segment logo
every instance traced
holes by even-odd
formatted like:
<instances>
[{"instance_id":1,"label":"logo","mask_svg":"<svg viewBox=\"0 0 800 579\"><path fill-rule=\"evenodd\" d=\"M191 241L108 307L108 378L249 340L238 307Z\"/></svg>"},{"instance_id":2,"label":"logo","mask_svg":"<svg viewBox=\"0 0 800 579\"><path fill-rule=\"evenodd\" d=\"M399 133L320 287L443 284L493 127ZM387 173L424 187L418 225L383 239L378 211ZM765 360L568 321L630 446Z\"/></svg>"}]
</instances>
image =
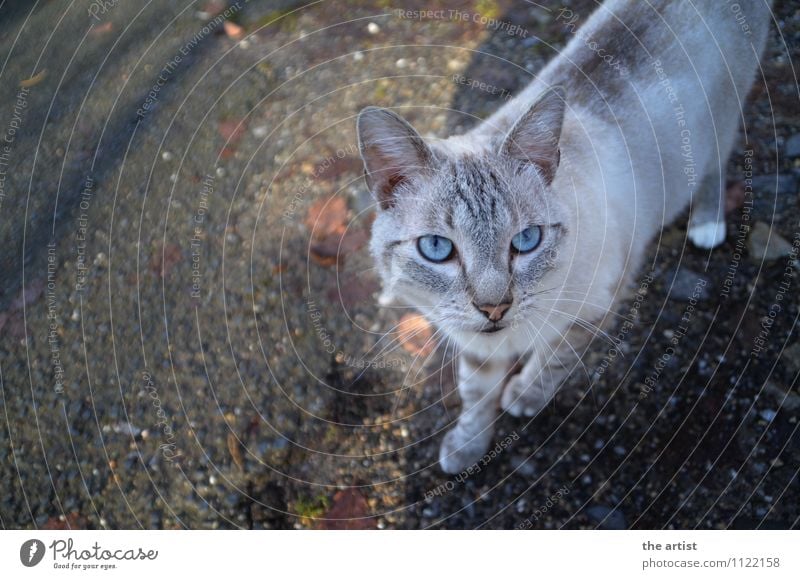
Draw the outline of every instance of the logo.
<instances>
[{"instance_id":1,"label":"logo","mask_svg":"<svg viewBox=\"0 0 800 579\"><path fill-rule=\"evenodd\" d=\"M27 567L33 567L40 563L45 554L45 546L43 542L37 539L32 539L24 542L20 549L20 559L23 565Z\"/></svg>"}]
</instances>

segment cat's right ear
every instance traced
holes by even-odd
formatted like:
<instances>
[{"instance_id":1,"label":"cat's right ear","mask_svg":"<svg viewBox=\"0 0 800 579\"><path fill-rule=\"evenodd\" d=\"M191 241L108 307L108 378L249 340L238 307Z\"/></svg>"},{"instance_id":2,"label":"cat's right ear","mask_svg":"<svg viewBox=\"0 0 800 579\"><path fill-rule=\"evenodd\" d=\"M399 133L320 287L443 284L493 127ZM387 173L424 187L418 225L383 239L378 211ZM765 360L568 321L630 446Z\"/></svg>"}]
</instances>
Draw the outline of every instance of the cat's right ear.
<instances>
[{"instance_id":1,"label":"cat's right ear","mask_svg":"<svg viewBox=\"0 0 800 579\"><path fill-rule=\"evenodd\" d=\"M544 92L528 111L518 120L506 136L501 146L501 153L521 163L534 165L548 185L552 182L560 161L559 143L566 105L564 88L552 87Z\"/></svg>"},{"instance_id":2,"label":"cat's right ear","mask_svg":"<svg viewBox=\"0 0 800 579\"><path fill-rule=\"evenodd\" d=\"M360 151L365 167L365 176L367 184L383 210L394 205L395 194L399 186L414 175L429 170L432 154L422 138L410 124L397 114L389 110L376 107L367 107L360 112L357 121L357 129Z\"/></svg>"}]
</instances>

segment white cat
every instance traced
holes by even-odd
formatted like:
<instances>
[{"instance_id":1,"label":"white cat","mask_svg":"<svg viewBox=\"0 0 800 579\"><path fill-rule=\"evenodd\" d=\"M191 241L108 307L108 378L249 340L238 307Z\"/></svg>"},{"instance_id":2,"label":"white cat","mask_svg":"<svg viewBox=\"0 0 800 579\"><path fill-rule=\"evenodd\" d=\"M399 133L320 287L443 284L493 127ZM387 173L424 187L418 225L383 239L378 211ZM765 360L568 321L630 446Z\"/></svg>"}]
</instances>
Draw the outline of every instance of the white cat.
<instances>
[{"instance_id":1,"label":"white cat","mask_svg":"<svg viewBox=\"0 0 800 579\"><path fill-rule=\"evenodd\" d=\"M368 184L379 205L370 244L386 294L416 307L459 346L459 390L463 407L456 426L445 435L439 461L445 472L457 472L479 460L490 443L500 408L516 416L532 416L545 407L576 362L578 345L601 333L620 299L624 298L652 238L691 205L688 235L698 248L713 248L725 239L723 200L725 169L768 30L771 11L768 1L742 2L734 12L728 2L710 0L637 2L609 0L595 11L565 48L525 90L471 132L445 140L425 142L409 124L392 111L369 107L358 118L359 143ZM519 359L525 360L521 372L512 376L509 371Z\"/></svg>"}]
</instances>

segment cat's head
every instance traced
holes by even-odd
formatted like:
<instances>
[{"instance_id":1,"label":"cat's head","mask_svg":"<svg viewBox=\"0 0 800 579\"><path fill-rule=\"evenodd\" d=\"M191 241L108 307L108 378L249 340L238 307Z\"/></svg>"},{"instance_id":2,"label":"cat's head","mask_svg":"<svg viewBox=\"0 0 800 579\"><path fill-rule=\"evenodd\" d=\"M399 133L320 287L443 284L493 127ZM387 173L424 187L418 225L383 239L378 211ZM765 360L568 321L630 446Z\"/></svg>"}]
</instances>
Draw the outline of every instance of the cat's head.
<instances>
[{"instance_id":1,"label":"cat's head","mask_svg":"<svg viewBox=\"0 0 800 579\"><path fill-rule=\"evenodd\" d=\"M403 118L388 110L371 107L364 109L358 117L359 146L365 165L366 181L379 206L372 233L371 249L381 275L385 293L419 309L436 325L451 333L481 336L498 335L530 318L531 309L537 307L536 293L564 283L559 272L558 252L570 230L573 210L550 189L560 162L559 142L565 109L564 92L557 87L546 92L507 132L481 141L469 136L438 142L426 142Z\"/></svg>"}]
</instances>

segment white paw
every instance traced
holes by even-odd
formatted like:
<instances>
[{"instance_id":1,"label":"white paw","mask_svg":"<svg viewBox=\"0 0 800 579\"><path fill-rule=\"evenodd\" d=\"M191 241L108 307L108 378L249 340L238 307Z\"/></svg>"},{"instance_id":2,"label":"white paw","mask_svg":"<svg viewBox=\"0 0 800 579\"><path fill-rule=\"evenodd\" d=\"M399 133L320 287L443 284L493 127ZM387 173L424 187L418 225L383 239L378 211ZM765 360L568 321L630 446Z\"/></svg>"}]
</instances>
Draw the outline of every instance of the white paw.
<instances>
[{"instance_id":1,"label":"white paw","mask_svg":"<svg viewBox=\"0 0 800 579\"><path fill-rule=\"evenodd\" d=\"M690 224L688 231L688 235L693 244L697 247L703 249L710 249L718 246L724 241L726 234L726 226L724 222L706 222L698 224Z\"/></svg>"},{"instance_id":2,"label":"white paw","mask_svg":"<svg viewBox=\"0 0 800 579\"><path fill-rule=\"evenodd\" d=\"M501 408L513 416L518 417L532 417L539 413L547 404L551 396L547 396L545 390L540 386L529 386L523 383L520 375L514 375L509 380L505 387L501 397Z\"/></svg>"},{"instance_id":3,"label":"white paw","mask_svg":"<svg viewBox=\"0 0 800 579\"><path fill-rule=\"evenodd\" d=\"M468 436L457 427L447 432L440 447L439 462L444 473L453 474L459 473L475 464L485 455L493 436L493 429L488 429L476 436Z\"/></svg>"}]
</instances>

